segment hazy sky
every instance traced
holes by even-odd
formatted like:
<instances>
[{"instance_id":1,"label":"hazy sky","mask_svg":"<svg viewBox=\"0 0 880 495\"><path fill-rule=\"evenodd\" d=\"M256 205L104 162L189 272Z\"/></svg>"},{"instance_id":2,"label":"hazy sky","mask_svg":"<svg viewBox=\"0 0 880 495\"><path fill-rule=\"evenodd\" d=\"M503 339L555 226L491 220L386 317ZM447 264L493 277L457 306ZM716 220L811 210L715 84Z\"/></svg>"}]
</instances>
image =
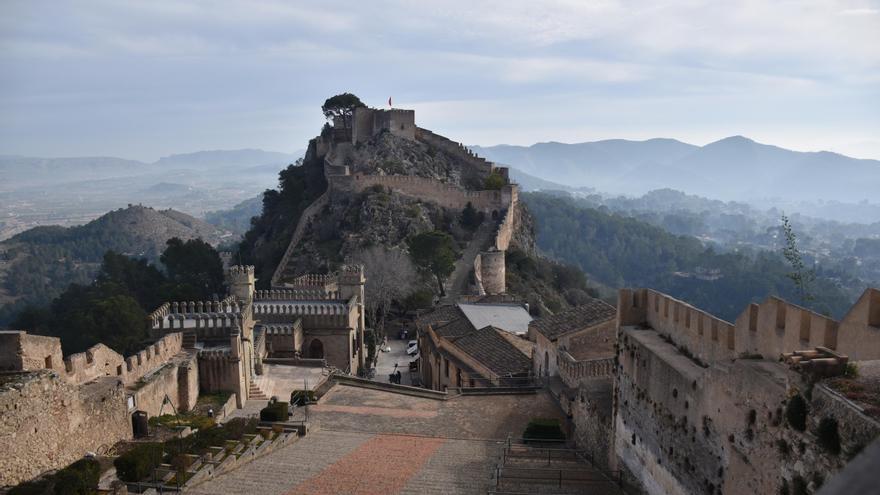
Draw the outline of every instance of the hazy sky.
<instances>
[{"instance_id":1,"label":"hazy sky","mask_svg":"<svg viewBox=\"0 0 880 495\"><path fill-rule=\"evenodd\" d=\"M328 95L351 90L372 106L383 106L392 95L396 106L416 109L418 124L469 144L528 144L548 140L575 142L611 138L671 137L701 145L736 133L797 150L829 149L859 157L880 158L880 0L874 1L580 1L416 1L288 2L76 1L1 0L0 5L0 153L45 156L109 155L151 160L167 154L207 149L259 148L282 151L302 149L324 121L319 106Z\"/></svg>"}]
</instances>

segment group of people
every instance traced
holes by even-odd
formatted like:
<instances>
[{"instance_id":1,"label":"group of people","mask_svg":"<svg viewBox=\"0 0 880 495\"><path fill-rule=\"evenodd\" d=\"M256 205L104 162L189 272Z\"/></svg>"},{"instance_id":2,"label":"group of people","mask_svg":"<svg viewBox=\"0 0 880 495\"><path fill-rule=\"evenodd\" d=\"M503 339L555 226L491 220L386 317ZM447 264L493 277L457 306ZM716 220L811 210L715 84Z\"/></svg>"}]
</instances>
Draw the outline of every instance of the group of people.
<instances>
[{"instance_id":1,"label":"group of people","mask_svg":"<svg viewBox=\"0 0 880 495\"><path fill-rule=\"evenodd\" d=\"M401 372L398 368L398 363L395 363L394 368L395 371L389 374L389 382L392 383L397 384L401 384L401 380L402 376Z\"/></svg>"}]
</instances>

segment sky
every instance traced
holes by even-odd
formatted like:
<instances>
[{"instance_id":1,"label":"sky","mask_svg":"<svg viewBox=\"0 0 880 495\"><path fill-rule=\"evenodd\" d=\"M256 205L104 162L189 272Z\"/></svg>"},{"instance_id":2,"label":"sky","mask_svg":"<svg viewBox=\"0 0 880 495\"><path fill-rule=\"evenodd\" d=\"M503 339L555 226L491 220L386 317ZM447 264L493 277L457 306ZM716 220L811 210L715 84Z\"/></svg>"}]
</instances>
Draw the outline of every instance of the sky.
<instances>
[{"instance_id":1,"label":"sky","mask_svg":"<svg viewBox=\"0 0 880 495\"><path fill-rule=\"evenodd\" d=\"M169 154L211 149L257 148L288 152L303 149L323 123L320 104L333 93L353 92L370 106L384 107L392 96L395 107L416 109L417 124L467 144L529 144L546 141L579 142L613 138L639 139L669 137L700 145L733 135L803 151L830 150L862 158L880 159L880 0L714 1L688 0L661 2L600 0L592 1L331 1L82 1L0 0L0 153L39 156L114 156L151 161Z\"/></svg>"}]
</instances>

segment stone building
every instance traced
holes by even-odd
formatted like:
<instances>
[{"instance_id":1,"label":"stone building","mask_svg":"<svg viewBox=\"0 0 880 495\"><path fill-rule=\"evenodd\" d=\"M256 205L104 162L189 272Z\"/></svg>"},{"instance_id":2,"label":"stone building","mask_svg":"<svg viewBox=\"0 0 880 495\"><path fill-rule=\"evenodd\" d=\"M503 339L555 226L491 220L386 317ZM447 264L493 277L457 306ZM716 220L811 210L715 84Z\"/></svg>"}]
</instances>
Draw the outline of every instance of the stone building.
<instances>
[{"instance_id":1,"label":"stone building","mask_svg":"<svg viewBox=\"0 0 880 495\"><path fill-rule=\"evenodd\" d=\"M840 322L773 297L745 309L734 323L726 322L678 300L650 289L620 290L618 313L618 346L614 398L614 435L612 461L649 493L663 494L715 493L796 493L804 489L812 492L880 434L877 405L871 402L880 365L880 290L868 289Z\"/></svg>"},{"instance_id":2,"label":"stone building","mask_svg":"<svg viewBox=\"0 0 880 495\"><path fill-rule=\"evenodd\" d=\"M577 387L577 377L576 368L589 366L583 362L594 359L606 359L613 358L616 339L616 308L598 299L592 299L585 304L564 310L532 321L529 325L529 339L535 343L535 349L533 366L536 376L561 376L568 387ZM562 367L566 373L559 372Z\"/></svg>"},{"instance_id":3,"label":"stone building","mask_svg":"<svg viewBox=\"0 0 880 495\"><path fill-rule=\"evenodd\" d=\"M531 363L532 343L527 340L523 328L531 318L522 305L508 304L459 303L461 304L440 306L419 318L417 325L419 332L419 369L421 382L425 387L437 390L446 390L450 388L462 388L528 385L532 383Z\"/></svg>"},{"instance_id":4,"label":"stone building","mask_svg":"<svg viewBox=\"0 0 880 495\"><path fill-rule=\"evenodd\" d=\"M529 325L529 339L536 344L533 355L533 369L537 376L543 377L562 409L570 419L570 432L576 447L589 456L593 463L600 468L608 468L611 463L609 455L612 438L613 396L613 378L616 336L616 308L598 299L593 299L585 304L534 320Z\"/></svg>"},{"instance_id":5,"label":"stone building","mask_svg":"<svg viewBox=\"0 0 880 495\"><path fill-rule=\"evenodd\" d=\"M253 380L262 372L262 360L268 358L287 358L289 362L332 367L354 375L364 364L363 334L364 330L364 274L362 265L343 266L337 273L326 275L302 275L272 290L255 290L254 268L250 266L232 266L228 272L229 296L221 301L185 302L166 303L149 315L150 327L156 336L178 332L182 333L186 347L198 353L202 391L230 391L236 395L239 408L252 395L260 395Z\"/></svg>"}]
</instances>

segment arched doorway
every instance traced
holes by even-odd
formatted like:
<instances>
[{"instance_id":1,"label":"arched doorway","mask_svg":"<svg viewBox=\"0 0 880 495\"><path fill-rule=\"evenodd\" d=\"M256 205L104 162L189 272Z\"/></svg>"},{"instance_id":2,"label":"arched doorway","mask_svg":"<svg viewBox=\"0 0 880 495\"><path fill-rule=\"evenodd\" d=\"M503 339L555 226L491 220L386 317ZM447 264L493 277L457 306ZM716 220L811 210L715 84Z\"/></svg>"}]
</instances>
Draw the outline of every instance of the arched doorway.
<instances>
[{"instance_id":1,"label":"arched doorway","mask_svg":"<svg viewBox=\"0 0 880 495\"><path fill-rule=\"evenodd\" d=\"M324 359L324 354L323 343L318 339L313 339L309 346L309 358L316 359Z\"/></svg>"}]
</instances>

